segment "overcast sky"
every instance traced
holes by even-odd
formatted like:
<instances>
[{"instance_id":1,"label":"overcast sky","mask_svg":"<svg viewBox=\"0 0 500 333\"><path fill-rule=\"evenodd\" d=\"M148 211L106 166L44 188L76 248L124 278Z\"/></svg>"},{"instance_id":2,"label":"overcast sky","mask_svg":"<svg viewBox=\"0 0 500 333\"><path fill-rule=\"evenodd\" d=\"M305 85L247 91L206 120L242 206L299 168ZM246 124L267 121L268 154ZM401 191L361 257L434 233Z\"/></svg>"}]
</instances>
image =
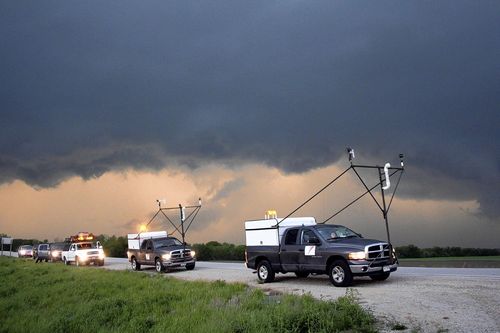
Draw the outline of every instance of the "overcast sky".
<instances>
[{"instance_id":1,"label":"overcast sky","mask_svg":"<svg viewBox=\"0 0 500 333\"><path fill-rule=\"evenodd\" d=\"M407 169L398 197L401 209L391 221L399 237L394 242L437 245L499 246L500 202L500 2L494 1L384 2L310 1L176 1L129 2L125 1L0 1L0 196L0 231L22 236L62 237L80 227L99 232L125 234L127 226L150 216L161 190L175 204L205 195L209 200L200 215L206 229L197 239L243 242L243 220L262 216L265 209L282 207L281 216L321 186L346 166L345 146L354 146L359 163L398 163L397 155L405 152ZM123 188L119 195L135 198L126 214L116 214L113 188ZM358 184L350 179L341 194L326 198L317 209L333 208L336 197L356 193ZM275 179L289 196L271 195L262 179ZM372 217L363 210L353 210L341 223L350 224ZM34 202L45 202L35 216L25 212ZM482 231L471 240L457 236ZM434 214L421 216L424 205ZM79 204L71 209L61 199ZM170 185L182 180L186 187ZM293 185L299 178L302 186Z\"/></svg>"}]
</instances>

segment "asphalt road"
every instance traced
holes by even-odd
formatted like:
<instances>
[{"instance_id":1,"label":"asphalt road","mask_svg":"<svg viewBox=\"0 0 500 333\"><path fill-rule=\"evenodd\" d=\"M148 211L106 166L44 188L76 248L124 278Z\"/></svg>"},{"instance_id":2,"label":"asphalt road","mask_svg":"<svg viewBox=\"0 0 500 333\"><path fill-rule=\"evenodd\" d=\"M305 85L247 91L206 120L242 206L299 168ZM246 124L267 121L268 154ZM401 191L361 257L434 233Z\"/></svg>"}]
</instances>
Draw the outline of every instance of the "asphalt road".
<instances>
[{"instance_id":1,"label":"asphalt road","mask_svg":"<svg viewBox=\"0 0 500 333\"><path fill-rule=\"evenodd\" d=\"M424 277L445 277L468 278L481 278L486 277L489 279L500 280L500 268L438 268L416 267L399 267L395 274L403 276ZM199 261L195 264L198 269L219 271L222 270L240 270L249 273L253 271L246 268L244 263L234 262L207 262ZM123 269L128 268L128 262L126 258L107 258L106 265L109 269Z\"/></svg>"}]
</instances>

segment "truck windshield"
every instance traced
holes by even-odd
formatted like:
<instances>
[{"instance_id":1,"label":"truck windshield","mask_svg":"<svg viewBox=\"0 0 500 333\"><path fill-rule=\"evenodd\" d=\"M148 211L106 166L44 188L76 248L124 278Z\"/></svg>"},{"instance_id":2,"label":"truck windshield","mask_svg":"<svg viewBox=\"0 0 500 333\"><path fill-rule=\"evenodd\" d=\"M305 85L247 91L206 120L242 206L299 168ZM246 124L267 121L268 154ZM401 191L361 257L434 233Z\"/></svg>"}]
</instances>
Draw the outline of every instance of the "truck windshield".
<instances>
[{"instance_id":1,"label":"truck windshield","mask_svg":"<svg viewBox=\"0 0 500 333\"><path fill-rule=\"evenodd\" d=\"M349 238L360 237L359 234L358 234L346 227L337 225L333 226L325 226L317 229L320 234L325 240L330 241L337 239Z\"/></svg>"},{"instance_id":2,"label":"truck windshield","mask_svg":"<svg viewBox=\"0 0 500 333\"><path fill-rule=\"evenodd\" d=\"M155 248L167 247L179 245L182 245L182 243L178 240L175 238L166 238L164 239L158 239L154 241L155 245Z\"/></svg>"},{"instance_id":3,"label":"truck windshield","mask_svg":"<svg viewBox=\"0 0 500 333\"><path fill-rule=\"evenodd\" d=\"M97 247L97 245L92 243L81 243L77 244L77 250L84 249L96 249Z\"/></svg>"}]
</instances>

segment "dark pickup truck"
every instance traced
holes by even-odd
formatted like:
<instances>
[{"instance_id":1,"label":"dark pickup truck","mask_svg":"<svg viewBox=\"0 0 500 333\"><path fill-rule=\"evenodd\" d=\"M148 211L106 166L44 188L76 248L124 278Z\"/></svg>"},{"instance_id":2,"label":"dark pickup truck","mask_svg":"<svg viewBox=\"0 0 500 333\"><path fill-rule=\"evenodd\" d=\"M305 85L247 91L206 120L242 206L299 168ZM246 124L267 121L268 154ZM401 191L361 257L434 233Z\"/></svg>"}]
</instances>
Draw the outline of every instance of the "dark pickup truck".
<instances>
[{"instance_id":1,"label":"dark pickup truck","mask_svg":"<svg viewBox=\"0 0 500 333\"><path fill-rule=\"evenodd\" d=\"M328 274L333 285L342 287L351 285L354 276L368 276L372 279L380 281L388 278L392 272L397 270L398 262L394 252L389 244L378 240L366 239L359 234L341 225L317 225L313 218L293 218L285 226L277 225L278 220L266 220L246 222L247 245L246 250L246 267L256 270L258 279L262 282L270 282L274 280L276 273L294 272L298 277L307 277L310 273L321 274Z\"/></svg>"},{"instance_id":2,"label":"dark pickup truck","mask_svg":"<svg viewBox=\"0 0 500 333\"><path fill-rule=\"evenodd\" d=\"M191 270L195 268L195 252L174 237L164 237L160 238L142 239L139 250L131 248L129 241L129 248L127 252L128 259L133 270L140 270L142 265L154 265L157 272L161 272L168 268L184 267L188 270Z\"/></svg>"}]
</instances>

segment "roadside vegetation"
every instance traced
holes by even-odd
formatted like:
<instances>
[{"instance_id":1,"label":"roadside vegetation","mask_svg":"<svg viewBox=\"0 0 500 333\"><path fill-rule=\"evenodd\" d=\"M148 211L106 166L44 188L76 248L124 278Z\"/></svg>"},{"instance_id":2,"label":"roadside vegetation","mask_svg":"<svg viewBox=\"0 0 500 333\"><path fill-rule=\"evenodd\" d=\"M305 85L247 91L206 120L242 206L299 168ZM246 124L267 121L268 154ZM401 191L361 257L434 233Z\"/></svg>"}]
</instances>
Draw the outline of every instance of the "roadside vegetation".
<instances>
[{"instance_id":1,"label":"roadside vegetation","mask_svg":"<svg viewBox=\"0 0 500 333\"><path fill-rule=\"evenodd\" d=\"M337 332L341 331L376 332L373 316L365 311L357 304L353 295L349 294L333 302L319 301L307 296L270 294L258 289L252 289L243 284L229 284L221 281L211 282L195 282L183 281L161 275L123 271L109 271L90 267L80 268L58 265L37 265L28 260L0 257L0 275L3 279L0 288L0 332L168 332Z\"/></svg>"},{"instance_id":2,"label":"roadside vegetation","mask_svg":"<svg viewBox=\"0 0 500 333\"><path fill-rule=\"evenodd\" d=\"M399 258L423 258L446 257L469 257L492 256L500 256L500 249L467 248L455 247L436 247L420 249L420 248L412 244L405 246L396 247L396 252Z\"/></svg>"}]
</instances>

